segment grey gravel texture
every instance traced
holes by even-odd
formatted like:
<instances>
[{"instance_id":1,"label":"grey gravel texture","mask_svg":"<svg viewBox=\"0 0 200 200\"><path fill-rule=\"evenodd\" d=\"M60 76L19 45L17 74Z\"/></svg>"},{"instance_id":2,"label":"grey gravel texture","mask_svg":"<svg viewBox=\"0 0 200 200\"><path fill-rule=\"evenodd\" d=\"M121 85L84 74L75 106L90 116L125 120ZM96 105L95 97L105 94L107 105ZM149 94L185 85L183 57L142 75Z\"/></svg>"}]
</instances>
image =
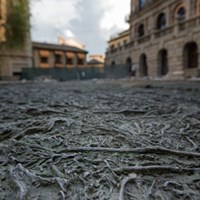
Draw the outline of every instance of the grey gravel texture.
<instances>
[{"instance_id":1,"label":"grey gravel texture","mask_svg":"<svg viewBox=\"0 0 200 200\"><path fill-rule=\"evenodd\" d=\"M176 200L180 199L191 200L200 200L200 82L158 82L110 81L92 81L81 82L64 82L0 84L0 200L59 200L63 199L76 200L158 200Z\"/></svg>"}]
</instances>

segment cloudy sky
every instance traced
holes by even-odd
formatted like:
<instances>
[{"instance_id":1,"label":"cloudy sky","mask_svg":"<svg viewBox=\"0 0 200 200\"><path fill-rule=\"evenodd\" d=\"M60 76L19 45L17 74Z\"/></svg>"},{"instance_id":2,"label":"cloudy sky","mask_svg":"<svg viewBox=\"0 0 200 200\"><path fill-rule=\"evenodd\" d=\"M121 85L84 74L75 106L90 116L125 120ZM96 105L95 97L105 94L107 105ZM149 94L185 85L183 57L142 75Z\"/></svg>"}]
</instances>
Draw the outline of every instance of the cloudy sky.
<instances>
[{"instance_id":1,"label":"cloudy sky","mask_svg":"<svg viewBox=\"0 0 200 200\"><path fill-rule=\"evenodd\" d=\"M74 37L86 45L86 49L92 54L104 53L106 49L106 42L110 36L117 32L128 28L128 24L125 21L125 16L129 14L130 6L130 0L32 0L31 8L32 20L31 22L32 26L32 39L35 41L46 42L50 42L57 43L57 36L60 35L67 37Z\"/></svg>"}]
</instances>

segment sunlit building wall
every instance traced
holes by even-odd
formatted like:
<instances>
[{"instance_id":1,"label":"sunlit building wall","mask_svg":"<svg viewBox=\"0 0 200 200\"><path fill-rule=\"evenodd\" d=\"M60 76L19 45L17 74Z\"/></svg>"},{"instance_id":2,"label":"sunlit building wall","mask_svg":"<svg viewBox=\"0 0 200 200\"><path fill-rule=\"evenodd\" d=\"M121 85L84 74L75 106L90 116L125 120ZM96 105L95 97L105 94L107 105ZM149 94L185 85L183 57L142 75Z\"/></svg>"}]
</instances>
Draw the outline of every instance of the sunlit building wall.
<instances>
[{"instance_id":1,"label":"sunlit building wall","mask_svg":"<svg viewBox=\"0 0 200 200\"><path fill-rule=\"evenodd\" d=\"M106 53L106 65L110 65L111 63L129 65L133 64L137 66L136 77L144 77L173 79L173 78L177 79L199 76L200 64L200 0L172 0L168 1L164 0L131 0L131 10L129 18L127 20L130 26L129 33L130 40L128 44L126 44L121 47L115 47L114 51L110 44L113 40L113 37L108 43L108 49Z\"/></svg>"},{"instance_id":2,"label":"sunlit building wall","mask_svg":"<svg viewBox=\"0 0 200 200\"><path fill-rule=\"evenodd\" d=\"M103 70L105 61L105 56L101 54L91 54L89 57L89 61L87 62L87 66L89 67L93 67L102 68Z\"/></svg>"},{"instance_id":3,"label":"sunlit building wall","mask_svg":"<svg viewBox=\"0 0 200 200\"><path fill-rule=\"evenodd\" d=\"M87 51L83 50L83 49L71 46L65 45L56 44L44 43L34 42L32 43L33 61L33 67L38 68L70 68L81 67L85 67L86 63L86 59Z\"/></svg>"},{"instance_id":4,"label":"sunlit building wall","mask_svg":"<svg viewBox=\"0 0 200 200\"><path fill-rule=\"evenodd\" d=\"M31 67L32 61L31 45L30 38L29 12L29 0L0 0L0 80L16 80L20 78L21 74L23 68Z\"/></svg>"}]
</instances>

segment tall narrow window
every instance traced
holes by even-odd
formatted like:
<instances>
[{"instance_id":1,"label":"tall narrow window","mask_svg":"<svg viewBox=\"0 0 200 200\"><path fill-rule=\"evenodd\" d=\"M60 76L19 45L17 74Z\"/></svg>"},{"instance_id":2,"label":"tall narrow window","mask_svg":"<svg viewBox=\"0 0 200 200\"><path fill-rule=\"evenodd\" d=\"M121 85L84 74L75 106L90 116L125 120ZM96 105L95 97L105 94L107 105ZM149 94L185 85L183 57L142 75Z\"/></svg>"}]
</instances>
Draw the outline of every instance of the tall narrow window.
<instances>
[{"instance_id":1,"label":"tall narrow window","mask_svg":"<svg viewBox=\"0 0 200 200\"><path fill-rule=\"evenodd\" d=\"M115 61L112 61L111 64L111 66L115 66L116 65Z\"/></svg>"},{"instance_id":2,"label":"tall narrow window","mask_svg":"<svg viewBox=\"0 0 200 200\"><path fill-rule=\"evenodd\" d=\"M143 9L146 2L146 0L139 0L139 8L142 9Z\"/></svg>"},{"instance_id":3,"label":"tall narrow window","mask_svg":"<svg viewBox=\"0 0 200 200\"><path fill-rule=\"evenodd\" d=\"M177 16L178 21L182 21L185 20L186 15L186 11L184 7L182 7L178 9Z\"/></svg>"},{"instance_id":4,"label":"tall narrow window","mask_svg":"<svg viewBox=\"0 0 200 200\"><path fill-rule=\"evenodd\" d=\"M48 64L49 60L49 58L50 52L47 50L40 50L39 52L40 60L40 64Z\"/></svg>"},{"instance_id":5,"label":"tall narrow window","mask_svg":"<svg viewBox=\"0 0 200 200\"><path fill-rule=\"evenodd\" d=\"M139 24L138 31L138 36L140 37L144 36L145 32L144 29L144 25L142 23L140 26Z\"/></svg>"},{"instance_id":6,"label":"tall narrow window","mask_svg":"<svg viewBox=\"0 0 200 200\"><path fill-rule=\"evenodd\" d=\"M80 65L84 65L86 56L84 55L86 54L78 53L77 56L77 64Z\"/></svg>"},{"instance_id":7,"label":"tall narrow window","mask_svg":"<svg viewBox=\"0 0 200 200\"><path fill-rule=\"evenodd\" d=\"M66 63L67 65L71 65L76 64L74 62L75 54L71 52L66 52L66 61L67 59Z\"/></svg>"},{"instance_id":8,"label":"tall narrow window","mask_svg":"<svg viewBox=\"0 0 200 200\"><path fill-rule=\"evenodd\" d=\"M164 29L166 26L166 15L163 13L162 13L158 16L157 21L157 29Z\"/></svg>"}]
</instances>

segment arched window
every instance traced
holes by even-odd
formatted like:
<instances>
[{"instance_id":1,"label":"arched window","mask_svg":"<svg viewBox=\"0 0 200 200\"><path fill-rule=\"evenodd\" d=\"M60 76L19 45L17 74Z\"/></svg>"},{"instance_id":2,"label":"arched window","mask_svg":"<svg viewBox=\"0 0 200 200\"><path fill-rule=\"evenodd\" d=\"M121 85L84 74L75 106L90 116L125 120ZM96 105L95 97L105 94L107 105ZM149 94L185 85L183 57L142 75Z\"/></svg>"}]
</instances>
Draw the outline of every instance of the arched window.
<instances>
[{"instance_id":1,"label":"arched window","mask_svg":"<svg viewBox=\"0 0 200 200\"><path fill-rule=\"evenodd\" d=\"M157 21L157 29L164 29L166 26L166 15L163 13L162 13L158 16Z\"/></svg>"},{"instance_id":2,"label":"arched window","mask_svg":"<svg viewBox=\"0 0 200 200\"><path fill-rule=\"evenodd\" d=\"M138 28L138 36L140 37L144 36L145 32L144 29L144 25L142 24L140 24Z\"/></svg>"},{"instance_id":3,"label":"arched window","mask_svg":"<svg viewBox=\"0 0 200 200\"><path fill-rule=\"evenodd\" d=\"M177 17L178 21L182 21L185 20L186 16L186 11L184 7L180 7L177 12Z\"/></svg>"},{"instance_id":4,"label":"arched window","mask_svg":"<svg viewBox=\"0 0 200 200\"><path fill-rule=\"evenodd\" d=\"M143 9L146 2L146 0L139 0L139 8L142 9Z\"/></svg>"}]
</instances>

